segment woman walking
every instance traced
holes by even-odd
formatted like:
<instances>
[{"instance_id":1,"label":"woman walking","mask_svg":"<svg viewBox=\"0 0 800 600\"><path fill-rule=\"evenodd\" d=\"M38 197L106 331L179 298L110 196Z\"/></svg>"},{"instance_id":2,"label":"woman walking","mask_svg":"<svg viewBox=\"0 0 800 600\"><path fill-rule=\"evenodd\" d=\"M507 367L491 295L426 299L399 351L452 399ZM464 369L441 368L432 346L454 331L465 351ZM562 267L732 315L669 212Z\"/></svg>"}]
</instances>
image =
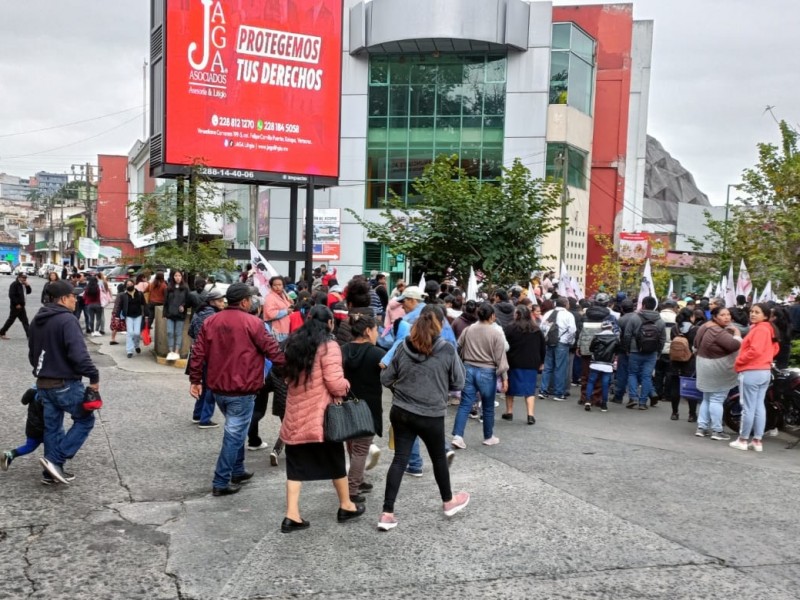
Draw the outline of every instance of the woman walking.
<instances>
[{"instance_id":1,"label":"woman walking","mask_svg":"<svg viewBox=\"0 0 800 600\"><path fill-rule=\"evenodd\" d=\"M42 291L41 298L41 304L47 304L52 301L48 290L49 285L54 282L59 280L59 275L54 271L50 271L47 277L47 281L44 286Z\"/></svg>"},{"instance_id":2,"label":"woman walking","mask_svg":"<svg viewBox=\"0 0 800 600\"><path fill-rule=\"evenodd\" d=\"M445 447L444 423L449 391L463 388L465 379L464 367L451 344L441 338L444 315L442 308L436 305L428 305L423 308L410 333L398 347L395 355L381 375L381 383L393 391L390 419L394 434L395 454L387 475L383 509L378 525L378 530L387 531L397 526L394 509L401 482L408 463L412 447L417 437L421 438L427 448L446 517L452 516L467 506L470 496L465 492L452 493Z\"/></svg>"},{"instance_id":3,"label":"woman walking","mask_svg":"<svg viewBox=\"0 0 800 600\"><path fill-rule=\"evenodd\" d=\"M269 279L270 292L265 298L263 307L264 319L276 341L280 343L287 339L290 329L290 316L294 309L294 303L284 290L284 279L279 276L275 276Z\"/></svg>"},{"instance_id":4,"label":"woman walking","mask_svg":"<svg viewBox=\"0 0 800 600\"><path fill-rule=\"evenodd\" d=\"M345 397L350 385L343 373L341 349L333 337L333 315L325 306L315 306L310 312L305 324L287 340L285 350L286 360L285 373L288 385L286 409L279 435L286 445L287 507L280 531L287 533L306 528L311 524L300 516L299 499L303 481L332 480L338 496L339 504L336 521L345 522L362 515L365 509L363 504L354 504L349 497L344 449L343 443L325 442L324 437L324 420L326 408L337 398Z\"/></svg>"},{"instance_id":5,"label":"woman walking","mask_svg":"<svg viewBox=\"0 0 800 600\"><path fill-rule=\"evenodd\" d=\"M349 329L353 340L342 346L344 365L344 375L351 385L351 391L357 398L366 402L372 414L375 433L382 437L382 387L380 379L381 371L379 364L386 351L375 346L378 336L378 327L376 319L370 315L354 312L349 317ZM350 499L354 502L365 502L361 493L372 489L372 485L364 482L364 471L374 468L380 456L380 450L373 443L374 435L349 440L346 445L350 460L350 467L348 473L348 483Z\"/></svg>"},{"instance_id":6,"label":"woman walking","mask_svg":"<svg viewBox=\"0 0 800 600\"><path fill-rule=\"evenodd\" d=\"M766 415L764 400L771 376L771 363L779 351L779 338L777 330L769 320L770 310L768 304L761 303L752 305L750 312L750 330L743 340L739 354L735 362L735 369L739 376L740 401L742 405L741 424L738 438L728 444L733 448L741 450L751 449L757 452L763 451L762 440L765 427ZM748 441L752 435L752 441Z\"/></svg>"},{"instance_id":7,"label":"woman walking","mask_svg":"<svg viewBox=\"0 0 800 600\"><path fill-rule=\"evenodd\" d=\"M170 282L166 293L164 307L164 316L166 320L168 352L166 361L174 361L179 359L183 338L183 332L189 293L189 289L184 280L181 272L176 270L171 273Z\"/></svg>"},{"instance_id":8,"label":"woman walking","mask_svg":"<svg viewBox=\"0 0 800 600\"><path fill-rule=\"evenodd\" d=\"M466 379L453 429L452 447L466 449L466 444L463 438L468 417L479 392L480 393L483 419L483 444L489 446L498 444L500 440L493 434L494 420L494 399L497 391L508 392L508 365L503 330L494 327L496 316L492 305L485 301L477 309L478 322L464 330L458 340L458 348L466 369ZM498 390L498 377L502 381Z\"/></svg>"},{"instance_id":9,"label":"woman walking","mask_svg":"<svg viewBox=\"0 0 800 600\"><path fill-rule=\"evenodd\" d=\"M508 382L508 390L506 394L506 411L502 416L503 420L513 421L513 404L515 396L521 396L525 398L527 412L527 422L529 426L535 424L534 407L537 377L543 366L545 353L545 340L540 328L533 320L531 311L528 307L520 305L515 309L513 322L503 330L510 348L506 354L509 367Z\"/></svg>"},{"instance_id":10,"label":"woman walking","mask_svg":"<svg viewBox=\"0 0 800 600\"><path fill-rule=\"evenodd\" d=\"M125 290L122 296L120 308L120 317L124 319L127 333L126 345L127 357L132 358L134 352L141 353L141 339L142 321L146 306L143 293L135 288L135 283L131 278L125 281Z\"/></svg>"},{"instance_id":11,"label":"woman walking","mask_svg":"<svg viewBox=\"0 0 800 600\"><path fill-rule=\"evenodd\" d=\"M104 328L104 324L103 307L101 303L101 289L97 277L93 276L89 278L87 286L83 296L84 300L85 312L87 320L87 328L90 332L91 336L96 337L102 335Z\"/></svg>"},{"instance_id":12,"label":"woman walking","mask_svg":"<svg viewBox=\"0 0 800 600\"><path fill-rule=\"evenodd\" d=\"M147 312L147 317L152 328L157 306L164 306L168 286L164 276L164 271L158 270L155 275L153 280L150 284Z\"/></svg>"}]
</instances>

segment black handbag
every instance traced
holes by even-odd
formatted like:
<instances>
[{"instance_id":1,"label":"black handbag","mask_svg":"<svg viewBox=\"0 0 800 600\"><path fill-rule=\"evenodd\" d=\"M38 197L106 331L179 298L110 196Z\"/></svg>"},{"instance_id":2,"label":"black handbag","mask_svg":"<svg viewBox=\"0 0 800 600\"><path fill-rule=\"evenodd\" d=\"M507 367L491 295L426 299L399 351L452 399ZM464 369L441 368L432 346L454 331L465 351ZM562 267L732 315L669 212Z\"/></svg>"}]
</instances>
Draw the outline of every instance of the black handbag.
<instances>
[{"instance_id":1,"label":"black handbag","mask_svg":"<svg viewBox=\"0 0 800 600\"><path fill-rule=\"evenodd\" d=\"M366 401L357 398L349 391L347 397L343 399L342 404L332 403L326 408L324 426L324 437L327 442L343 442L355 438L375 435L374 423L371 411Z\"/></svg>"}]
</instances>

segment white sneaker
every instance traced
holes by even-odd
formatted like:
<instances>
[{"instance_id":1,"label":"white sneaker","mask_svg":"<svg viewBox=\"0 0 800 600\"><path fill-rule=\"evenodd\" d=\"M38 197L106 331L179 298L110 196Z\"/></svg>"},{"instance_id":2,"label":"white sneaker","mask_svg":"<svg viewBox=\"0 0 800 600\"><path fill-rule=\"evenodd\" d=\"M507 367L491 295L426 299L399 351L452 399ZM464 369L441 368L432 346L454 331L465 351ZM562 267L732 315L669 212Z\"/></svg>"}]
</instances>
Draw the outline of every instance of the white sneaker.
<instances>
[{"instance_id":1,"label":"white sneaker","mask_svg":"<svg viewBox=\"0 0 800 600\"><path fill-rule=\"evenodd\" d=\"M741 442L739 438L737 436L737 439L729 443L729 447L736 449L746 451L748 450L748 446L747 442Z\"/></svg>"},{"instance_id":2,"label":"white sneaker","mask_svg":"<svg viewBox=\"0 0 800 600\"><path fill-rule=\"evenodd\" d=\"M500 439L495 436L493 436L485 440L482 442L484 446L485 445L489 446L496 445L500 443Z\"/></svg>"},{"instance_id":3,"label":"white sneaker","mask_svg":"<svg viewBox=\"0 0 800 600\"><path fill-rule=\"evenodd\" d=\"M756 452L762 452L763 450L763 445L760 440L756 441L755 439L748 444L748 448Z\"/></svg>"},{"instance_id":4,"label":"white sneaker","mask_svg":"<svg viewBox=\"0 0 800 600\"><path fill-rule=\"evenodd\" d=\"M365 465L365 470L371 470L377 465L381 455L381 451L379 447L375 444L371 444L368 453L367 461Z\"/></svg>"},{"instance_id":5,"label":"white sneaker","mask_svg":"<svg viewBox=\"0 0 800 600\"><path fill-rule=\"evenodd\" d=\"M173 352L169 352L166 357L167 362L168 361L174 361L178 360L179 356L177 353Z\"/></svg>"},{"instance_id":6,"label":"white sneaker","mask_svg":"<svg viewBox=\"0 0 800 600\"><path fill-rule=\"evenodd\" d=\"M778 428L774 428L772 429L767 431L766 434L770 437L777 437L779 434L779 430Z\"/></svg>"},{"instance_id":7,"label":"white sneaker","mask_svg":"<svg viewBox=\"0 0 800 600\"><path fill-rule=\"evenodd\" d=\"M458 435L454 436L451 442L451 445L456 448L461 449L466 449L466 444L464 441L462 436L456 436Z\"/></svg>"}]
</instances>

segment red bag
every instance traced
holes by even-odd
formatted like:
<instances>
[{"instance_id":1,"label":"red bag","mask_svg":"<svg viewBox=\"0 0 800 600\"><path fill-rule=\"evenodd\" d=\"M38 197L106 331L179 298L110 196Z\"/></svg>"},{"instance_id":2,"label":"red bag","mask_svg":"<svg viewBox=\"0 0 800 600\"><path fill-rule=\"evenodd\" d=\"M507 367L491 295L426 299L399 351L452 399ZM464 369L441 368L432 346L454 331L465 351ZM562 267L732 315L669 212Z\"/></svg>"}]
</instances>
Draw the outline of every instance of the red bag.
<instances>
[{"instance_id":1,"label":"red bag","mask_svg":"<svg viewBox=\"0 0 800 600\"><path fill-rule=\"evenodd\" d=\"M150 345L152 339L151 337L149 324L146 320L141 334L142 343L146 346Z\"/></svg>"}]
</instances>

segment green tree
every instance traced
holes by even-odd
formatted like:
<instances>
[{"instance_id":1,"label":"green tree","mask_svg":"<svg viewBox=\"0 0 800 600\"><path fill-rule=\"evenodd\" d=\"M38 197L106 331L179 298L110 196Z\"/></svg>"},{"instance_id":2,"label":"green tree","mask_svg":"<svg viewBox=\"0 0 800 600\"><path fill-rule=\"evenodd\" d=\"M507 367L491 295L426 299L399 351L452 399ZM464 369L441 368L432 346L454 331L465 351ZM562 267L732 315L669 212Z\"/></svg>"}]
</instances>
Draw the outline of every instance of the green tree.
<instances>
[{"instance_id":1,"label":"green tree","mask_svg":"<svg viewBox=\"0 0 800 600\"><path fill-rule=\"evenodd\" d=\"M188 179L188 187L181 181L171 181L159 187L154 193L141 195L129 203L130 216L136 220L139 235L152 236L156 248L144 259L148 267L164 265L191 273L206 273L221 269L234 269L233 261L227 257L227 247L225 241L212 235L208 229L208 223L218 220L233 221L239 219L239 207L237 202L219 193L213 182L200 173L200 167L196 165ZM181 220L187 235L176 236L176 225Z\"/></svg>"},{"instance_id":2,"label":"green tree","mask_svg":"<svg viewBox=\"0 0 800 600\"><path fill-rule=\"evenodd\" d=\"M382 222L369 222L348 208L350 213L365 229L369 237L388 246L391 252L405 254L428 273L444 273L450 268L461 282L466 282L471 267L484 272L487 285L527 281L532 270L540 270L543 259L551 258L539 254L540 243L547 235L560 227L561 220L555 216L560 205L561 185L532 178L529 170L518 159L494 182L483 182L469 175L459 164L458 157L441 155L427 166L413 185L419 201L409 206L396 196L389 199L381 213Z\"/></svg>"}]
</instances>

